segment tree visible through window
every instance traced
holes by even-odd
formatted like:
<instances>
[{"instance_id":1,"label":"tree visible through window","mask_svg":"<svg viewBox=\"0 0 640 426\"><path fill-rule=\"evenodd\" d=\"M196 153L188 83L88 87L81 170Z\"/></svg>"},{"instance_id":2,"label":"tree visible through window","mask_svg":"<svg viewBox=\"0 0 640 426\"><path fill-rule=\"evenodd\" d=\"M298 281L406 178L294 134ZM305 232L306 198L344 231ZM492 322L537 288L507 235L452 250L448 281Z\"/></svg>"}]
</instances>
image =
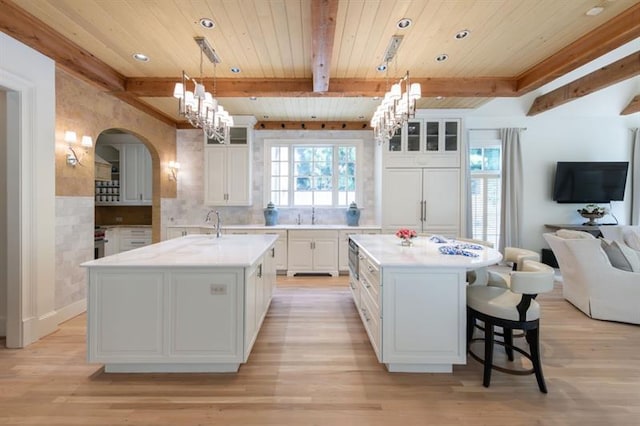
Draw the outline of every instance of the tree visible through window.
<instances>
[{"instance_id":1,"label":"tree visible through window","mask_svg":"<svg viewBox=\"0 0 640 426\"><path fill-rule=\"evenodd\" d=\"M471 179L472 231L473 238L492 242L498 248L500 229L501 191L501 145L478 144L476 147L471 141L470 155L469 159Z\"/></svg>"},{"instance_id":2,"label":"tree visible through window","mask_svg":"<svg viewBox=\"0 0 640 426\"><path fill-rule=\"evenodd\" d=\"M345 206L356 200L356 145L333 145L329 144L319 145L292 145L271 145L270 160L270 189L271 201L278 206Z\"/></svg>"}]
</instances>

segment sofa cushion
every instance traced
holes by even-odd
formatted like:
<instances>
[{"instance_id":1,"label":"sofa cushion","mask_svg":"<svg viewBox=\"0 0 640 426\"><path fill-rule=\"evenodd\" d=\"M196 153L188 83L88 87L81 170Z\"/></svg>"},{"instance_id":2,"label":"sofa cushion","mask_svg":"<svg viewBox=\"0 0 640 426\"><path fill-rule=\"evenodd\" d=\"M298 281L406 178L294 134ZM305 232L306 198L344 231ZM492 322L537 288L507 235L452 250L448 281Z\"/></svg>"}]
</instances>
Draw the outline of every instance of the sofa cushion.
<instances>
[{"instance_id":1,"label":"sofa cushion","mask_svg":"<svg viewBox=\"0 0 640 426\"><path fill-rule=\"evenodd\" d=\"M640 229L629 228L624 231L624 240L627 245L631 248L637 251L640 251Z\"/></svg>"},{"instance_id":2,"label":"sofa cushion","mask_svg":"<svg viewBox=\"0 0 640 426\"><path fill-rule=\"evenodd\" d=\"M622 243L615 241L609 241L602 239L601 241L602 247L608 258L612 266L619 269L631 272L640 272L640 259L634 250Z\"/></svg>"},{"instance_id":3,"label":"sofa cushion","mask_svg":"<svg viewBox=\"0 0 640 426\"><path fill-rule=\"evenodd\" d=\"M556 231L556 235L561 238L566 239L594 239L595 237L591 234L587 232L565 229L560 229Z\"/></svg>"}]
</instances>

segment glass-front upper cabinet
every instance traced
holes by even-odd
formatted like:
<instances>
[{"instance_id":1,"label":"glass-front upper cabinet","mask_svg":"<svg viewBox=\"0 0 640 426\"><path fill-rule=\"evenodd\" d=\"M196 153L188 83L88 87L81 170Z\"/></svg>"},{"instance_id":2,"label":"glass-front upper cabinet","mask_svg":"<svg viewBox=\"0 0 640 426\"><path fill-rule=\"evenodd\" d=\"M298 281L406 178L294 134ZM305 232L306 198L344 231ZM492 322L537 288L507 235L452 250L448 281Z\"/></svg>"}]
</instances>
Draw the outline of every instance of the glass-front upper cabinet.
<instances>
[{"instance_id":1,"label":"glass-front upper cabinet","mask_svg":"<svg viewBox=\"0 0 640 426\"><path fill-rule=\"evenodd\" d=\"M438 120L425 120L426 134L426 152L455 152L459 150L460 132L460 120L454 119L440 119Z\"/></svg>"},{"instance_id":2,"label":"glass-front upper cabinet","mask_svg":"<svg viewBox=\"0 0 640 426\"><path fill-rule=\"evenodd\" d=\"M460 119L413 119L407 123L400 129L396 131L394 135L389 141L387 152L412 153L454 153L459 150L460 140Z\"/></svg>"}]
</instances>

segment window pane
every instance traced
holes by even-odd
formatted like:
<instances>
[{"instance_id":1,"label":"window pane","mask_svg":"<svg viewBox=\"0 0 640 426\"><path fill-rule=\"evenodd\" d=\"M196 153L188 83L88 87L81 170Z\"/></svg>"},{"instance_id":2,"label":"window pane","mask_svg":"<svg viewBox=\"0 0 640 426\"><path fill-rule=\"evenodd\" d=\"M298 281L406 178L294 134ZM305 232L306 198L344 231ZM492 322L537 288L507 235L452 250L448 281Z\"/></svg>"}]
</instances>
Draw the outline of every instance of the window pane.
<instances>
[{"instance_id":1,"label":"window pane","mask_svg":"<svg viewBox=\"0 0 640 426\"><path fill-rule=\"evenodd\" d=\"M333 205L332 204L332 192L328 191L319 191L314 193L314 205L329 206Z\"/></svg>"},{"instance_id":2,"label":"window pane","mask_svg":"<svg viewBox=\"0 0 640 426\"><path fill-rule=\"evenodd\" d=\"M471 148L470 151L469 155L470 159L470 170L482 170L483 160L482 148Z\"/></svg>"},{"instance_id":3,"label":"window pane","mask_svg":"<svg viewBox=\"0 0 640 426\"><path fill-rule=\"evenodd\" d=\"M311 179L307 177L303 178L296 178L296 182L295 191L306 191L311 189Z\"/></svg>"},{"instance_id":4,"label":"window pane","mask_svg":"<svg viewBox=\"0 0 640 426\"><path fill-rule=\"evenodd\" d=\"M316 147L314 150L314 159L315 161L326 162L331 162L333 158L333 148L331 147Z\"/></svg>"},{"instance_id":5,"label":"window pane","mask_svg":"<svg viewBox=\"0 0 640 426\"><path fill-rule=\"evenodd\" d=\"M499 171L501 167L501 156L500 154L501 148L496 147L494 148L484 148L484 170L491 171Z\"/></svg>"},{"instance_id":6,"label":"window pane","mask_svg":"<svg viewBox=\"0 0 640 426\"><path fill-rule=\"evenodd\" d=\"M295 191L294 194L294 205L301 206L307 206L312 205L312 193L309 191Z\"/></svg>"}]
</instances>

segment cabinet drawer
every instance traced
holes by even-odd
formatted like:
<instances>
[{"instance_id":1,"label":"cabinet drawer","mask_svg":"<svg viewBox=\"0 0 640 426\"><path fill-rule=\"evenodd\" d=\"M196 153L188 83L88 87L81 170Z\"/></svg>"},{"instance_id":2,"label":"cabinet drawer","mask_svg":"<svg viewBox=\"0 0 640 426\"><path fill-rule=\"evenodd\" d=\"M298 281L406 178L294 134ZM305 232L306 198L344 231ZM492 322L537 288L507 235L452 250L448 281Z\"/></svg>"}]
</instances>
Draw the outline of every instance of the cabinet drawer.
<instances>
[{"instance_id":1,"label":"cabinet drawer","mask_svg":"<svg viewBox=\"0 0 640 426\"><path fill-rule=\"evenodd\" d=\"M119 231L121 237L144 238L151 238L151 228L120 228Z\"/></svg>"},{"instance_id":2,"label":"cabinet drawer","mask_svg":"<svg viewBox=\"0 0 640 426\"><path fill-rule=\"evenodd\" d=\"M352 274L350 274L349 279L349 285L356 308L359 310L361 305L360 298L361 286Z\"/></svg>"},{"instance_id":3,"label":"cabinet drawer","mask_svg":"<svg viewBox=\"0 0 640 426\"><path fill-rule=\"evenodd\" d=\"M366 330L375 353L379 361L381 360L380 347L380 325L381 321L379 309L374 305L370 297L366 292L362 292L360 296L360 312L362 320Z\"/></svg>"},{"instance_id":4,"label":"cabinet drawer","mask_svg":"<svg viewBox=\"0 0 640 426\"><path fill-rule=\"evenodd\" d=\"M378 266L368 257L366 255L360 254L359 269L360 280L365 291L371 294L372 299L375 303L379 307L380 281L380 275Z\"/></svg>"},{"instance_id":5,"label":"cabinet drawer","mask_svg":"<svg viewBox=\"0 0 640 426\"><path fill-rule=\"evenodd\" d=\"M146 246L152 243L150 238L121 237L120 240L120 252L134 249Z\"/></svg>"}]
</instances>

